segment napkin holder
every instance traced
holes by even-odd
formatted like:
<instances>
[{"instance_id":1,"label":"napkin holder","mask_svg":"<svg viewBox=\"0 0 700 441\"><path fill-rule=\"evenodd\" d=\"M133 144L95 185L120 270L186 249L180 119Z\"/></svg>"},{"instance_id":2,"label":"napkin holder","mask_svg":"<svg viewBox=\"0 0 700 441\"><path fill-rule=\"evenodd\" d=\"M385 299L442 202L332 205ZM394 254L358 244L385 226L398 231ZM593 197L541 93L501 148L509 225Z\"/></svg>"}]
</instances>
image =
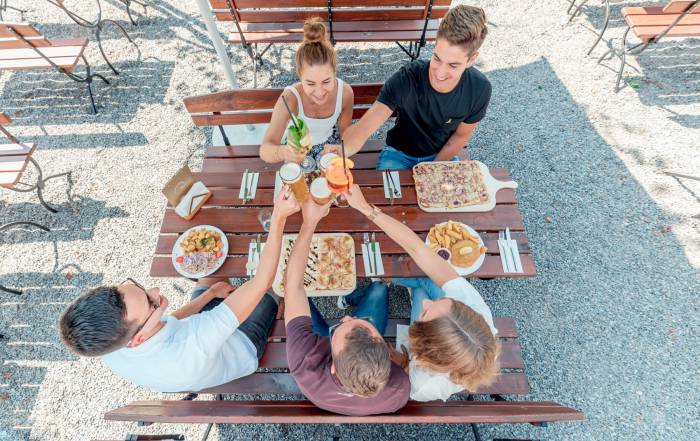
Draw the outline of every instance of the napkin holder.
<instances>
[{"instance_id":1,"label":"napkin holder","mask_svg":"<svg viewBox=\"0 0 700 441\"><path fill-rule=\"evenodd\" d=\"M187 220L191 220L211 196L211 191L200 181L196 181L194 176L189 167L185 165L168 181L162 191L170 204L178 215Z\"/></svg>"}]
</instances>

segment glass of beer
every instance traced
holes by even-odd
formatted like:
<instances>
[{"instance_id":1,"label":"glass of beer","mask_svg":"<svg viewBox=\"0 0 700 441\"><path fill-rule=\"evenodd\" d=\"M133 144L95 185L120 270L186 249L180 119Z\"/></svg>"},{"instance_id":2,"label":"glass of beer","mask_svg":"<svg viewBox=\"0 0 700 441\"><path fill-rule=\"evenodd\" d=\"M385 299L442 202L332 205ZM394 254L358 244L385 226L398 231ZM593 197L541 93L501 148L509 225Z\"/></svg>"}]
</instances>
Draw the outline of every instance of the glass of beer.
<instances>
[{"instance_id":1,"label":"glass of beer","mask_svg":"<svg viewBox=\"0 0 700 441\"><path fill-rule=\"evenodd\" d=\"M327 182L326 178L322 177L318 177L311 182L310 188L310 192L311 196L315 203L322 206L326 204L332 200L332 194Z\"/></svg>"},{"instance_id":2,"label":"glass of beer","mask_svg":"<svg viewBox=\"0 0 700 441\"><path fill-rule=\"evenodd\" d=\"M328 166L333 158L337 158L338 156L337 154L333 152L329 152L321 156L318 166L319 170L321 173L321 175L325 176Z\"/></svg>"},{"instance_id":3,"label":"glass of beer","mask_svg":"<svg viewBox=\"0 0 700 441\"><path fill-rule=\"evenodd\" d=\"M295 163L286 163L280 168L279 173L282 182L290 186L298 202L301 203L305 200L308 195L309 191L301 166Z\"/></svg>"}]
</instances>

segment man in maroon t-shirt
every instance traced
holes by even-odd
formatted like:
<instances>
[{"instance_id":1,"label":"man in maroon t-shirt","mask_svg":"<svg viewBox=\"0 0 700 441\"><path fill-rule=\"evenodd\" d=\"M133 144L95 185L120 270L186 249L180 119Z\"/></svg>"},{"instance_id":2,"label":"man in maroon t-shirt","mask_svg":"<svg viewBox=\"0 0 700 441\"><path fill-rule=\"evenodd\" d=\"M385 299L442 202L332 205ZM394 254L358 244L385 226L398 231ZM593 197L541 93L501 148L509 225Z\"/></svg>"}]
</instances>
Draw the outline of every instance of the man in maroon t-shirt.
<instances>
[{"instance_id":1,"label":"man in maroon t-shirt","mask_svg":"<svg viewBox=\"0 0 700 441\"><path fill-rule=\"evenodd\" d=\"M393 412L403 407L408 401L410 388L408 376L401 366L392 361L390 351L381 334L371 322L365 319L346 316L332 331L330 337L325 337L313 332L309 302L303 284L303 278L312 237L319 221L328 213L329 205L319 206L310 198L301 206L304 220L287 265L285 284L285 320L287 336L287 352L289 368L304 395L320 408L345 415L366 415Z\"/></svg>"}]
</instances>

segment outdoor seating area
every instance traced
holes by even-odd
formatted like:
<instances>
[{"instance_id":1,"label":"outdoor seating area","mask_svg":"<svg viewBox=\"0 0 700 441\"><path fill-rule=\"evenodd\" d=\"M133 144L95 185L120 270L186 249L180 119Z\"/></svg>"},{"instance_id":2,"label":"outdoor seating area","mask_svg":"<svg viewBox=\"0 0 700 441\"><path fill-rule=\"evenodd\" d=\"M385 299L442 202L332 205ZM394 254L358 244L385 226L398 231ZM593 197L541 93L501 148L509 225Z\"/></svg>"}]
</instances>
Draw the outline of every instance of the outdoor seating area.
<instances>
[{"instance_id":1,"label":"outdoor seating area","mask_svg":"<svg viewBox=\"0 0 700 441\"><path fill-rule=\"evenodd\" d=\"M700 279L700 104L698 64L700 1L662 0L657 4L624 1L546 0L542 3L447 0L271 0L263 5L250 0L142 1L0 0L0 329L0 441L69 440L396 440L693 439L696 431L693 406L678 408L676 397L700 398L696 384Z\"/></svg>"}]
</instances>

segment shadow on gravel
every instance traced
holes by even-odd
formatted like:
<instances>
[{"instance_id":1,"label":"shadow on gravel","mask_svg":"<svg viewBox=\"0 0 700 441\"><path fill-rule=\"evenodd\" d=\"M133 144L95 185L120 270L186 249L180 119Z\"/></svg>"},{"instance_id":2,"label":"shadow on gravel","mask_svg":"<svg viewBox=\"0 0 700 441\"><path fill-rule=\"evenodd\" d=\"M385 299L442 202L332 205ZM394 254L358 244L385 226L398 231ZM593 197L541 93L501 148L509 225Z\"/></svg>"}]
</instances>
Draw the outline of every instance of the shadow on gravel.
<instances>
[{"instance_id":1,"label":"shadow on gravel","mask_svg":"<svg viewBox=\"0 0 700 441\"><path fill-rule=\"evenodd\" d=\"M93 83L93 90L99 114L95 115L91 113L90 103L85 85L77 83L56 71L46 70L20 71L11 73L11 78L6 81L0 102L0 107L13 118L13 125L61 125L91 123L112 124L130 122L140 109L150 104L161 104L168 88L175 63L151 58L138 61L117 62L113 64L122 74L117 77L107 70L106 65L97 65L96 71L104 74L112 84L106 85L96 78ZM77 75L82 75L83 66L77 68Z\"/></svg>"},{"instance_id":2,"label":"shadow on gravel","mask_svg":"<svg viewBox=\"0 0 700 441\"><path fill-rule=\"evenodd\" d=\"M694 439L694 407L678 407L677 396L697 402L697 355L700 306L695 293L700 292L700 281L672 230L678 220L659 208L589 121L584 110L574 100L545 59L525 65L486 73L493 85L492 105L470 143L470 156L491 166L509 168L518 184L518 200L538 270L536 279L473 281L497 316L513 316L519 331L532 392L521 400L554 401L585 411L586 422L551 424L547 429L525 425L481 426L482 438L610 439L612 427L618 439ZM219 440L323 439L336 434L348 440L401 439L464 439L468 427L456 425L308 425L219 425ZM378 81L370 64L356 82ZM348 77L342 68L339 76Z\"/></svg>"},{"instance_id":3,"label":"shadow on gravel","mask_svg":"<svg viewBox=\"0 0 700 441\"><path fill-rule=\"evenodd\" d=\"M33 423L31 416L41 386L46 375L46 368L40 365L48 361L72 361L78 358L65 349L58 336L57 329L57 320L67 304L80 294L86 287L99 285L103 278L103 274L83 273L76 266L75 271L69 280L63 273L67 268L57 268L52 274L28 272L24 273L4 274L0 277L0 284L14 287L23 290L23 295L17 295L0 292L0 332L6 337L0 341L0 431L0 441L16 441L29 439Z\"/></svg>"}]
</instances>

